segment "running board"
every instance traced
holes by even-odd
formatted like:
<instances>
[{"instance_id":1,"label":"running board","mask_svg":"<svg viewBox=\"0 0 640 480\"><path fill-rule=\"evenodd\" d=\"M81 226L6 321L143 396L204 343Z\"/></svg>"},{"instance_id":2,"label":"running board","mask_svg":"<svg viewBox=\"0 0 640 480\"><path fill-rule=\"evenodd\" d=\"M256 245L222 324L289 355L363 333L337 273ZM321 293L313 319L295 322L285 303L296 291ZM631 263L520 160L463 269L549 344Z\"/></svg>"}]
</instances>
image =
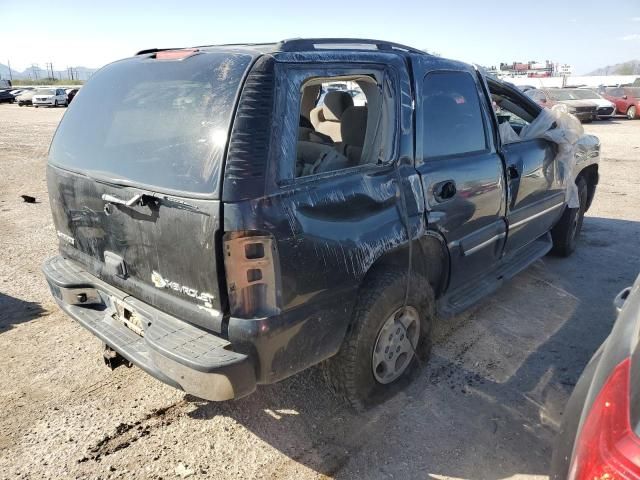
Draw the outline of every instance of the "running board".
<instances>
[{"instance_id":1,"label":"running board","mask_svg":"<svg viewBox=\"0 0 640 480\"><path fill-rule=\"evenodd\" d=\"M552 247L551 234L547 233L529 244L502 258L498 264L488 272L471 280L463 285L447 293L438 300L437 309L440 317L449 317L460 313L475 304L480 300L495 291L506 281L510 279L540 258L547 254Z\"/></svg>"}]
</instances>

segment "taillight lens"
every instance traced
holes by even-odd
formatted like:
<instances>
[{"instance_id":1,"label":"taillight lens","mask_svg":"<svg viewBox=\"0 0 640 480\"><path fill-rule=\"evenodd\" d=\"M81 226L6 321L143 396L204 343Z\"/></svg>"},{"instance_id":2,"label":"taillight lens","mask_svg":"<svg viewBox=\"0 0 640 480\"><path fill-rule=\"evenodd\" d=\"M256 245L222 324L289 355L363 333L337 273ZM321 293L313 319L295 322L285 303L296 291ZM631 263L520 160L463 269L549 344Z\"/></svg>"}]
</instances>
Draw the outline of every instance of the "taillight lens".
<instances>
[{"instance_id":1,"label":"taillight lens","mask_svg":"<svg viewBox=\"0 0 640 480\"><path fill-rule=\"evenodd\" d=\"M570 480L617 479L640 480L640 440L631 428L630 419L630 359L628 358L615 368L597 397L588 415L578 438L569 476Z\"/></svg>"},{"instance_id":2,"label":"taillight lens","mask_svg":"<svg viewBox=\"0 0 640 480\"><path fill-rule=\"evenodd\" d=\"M198 53L200 50L191 48L189 49L184 49L168 50L160 51L155 54L155 58L158 60L181 60L189 57Z\"/></svg>"},{"instance_id":3,"label":"taillight lens","mask_svg":"<svg viewBox=\"0 0 640 480\"><path fill-rule=\"evenodd\" d=\"M276 245L272 237L251 232L233 232L224 235L224 252L227 286L231 315L242 318L252 318L272 315L278 313L279 289L279 281Z\"/></svg>"}]
</instances>

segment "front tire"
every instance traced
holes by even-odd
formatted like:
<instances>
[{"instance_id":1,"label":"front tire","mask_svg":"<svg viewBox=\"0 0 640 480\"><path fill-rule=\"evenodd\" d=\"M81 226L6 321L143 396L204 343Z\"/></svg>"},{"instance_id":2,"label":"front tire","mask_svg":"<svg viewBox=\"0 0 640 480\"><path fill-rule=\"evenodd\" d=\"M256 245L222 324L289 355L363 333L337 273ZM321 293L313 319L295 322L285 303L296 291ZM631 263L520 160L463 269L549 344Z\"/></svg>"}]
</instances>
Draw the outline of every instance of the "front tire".
<instances>
[{"instance_id":1,"label":"front tire","mask_svg":"<svg viewBox=\"0 0 640 480\"><path fill-rule=\"evenodd\" d=\"M417 275L412 276L406 308L404 307L405 293L408 276L406 271L388 270L375 273L363 283L351 323L340 351L323 365L324 374L331 390L346 403L360 411L386 400L410 383L419 369L420 362L428 359L431 348L431 328L434 316L434 296L430 285L424 277Z\"/></svg>"},{"instance_id":2,"label":"front tire","mask_svg":"<svg viewBox=\"0 0 640 480\"><path fill-rule=\"evenodd\" d=\"M551 252L556 255L563 257L568 257L574 252L577 244L577 239L580 233L582 226L587 203L587 184L584 177L580 176L576 179L576 185L578 190L579 208L566 208L561 218L551 231L553 246Z\"/></svg>"},{"instance_id":3,"label":"front tire","mask_svg":"<svg viewBox=\"0 0 640 480\"><path fill-rule=\"evenodd\" d=\"M636 118L636 107L634 106L630 106L627 111L626 114L627 118L630 120L632 120Z\"/></svg>"}]
</instances>

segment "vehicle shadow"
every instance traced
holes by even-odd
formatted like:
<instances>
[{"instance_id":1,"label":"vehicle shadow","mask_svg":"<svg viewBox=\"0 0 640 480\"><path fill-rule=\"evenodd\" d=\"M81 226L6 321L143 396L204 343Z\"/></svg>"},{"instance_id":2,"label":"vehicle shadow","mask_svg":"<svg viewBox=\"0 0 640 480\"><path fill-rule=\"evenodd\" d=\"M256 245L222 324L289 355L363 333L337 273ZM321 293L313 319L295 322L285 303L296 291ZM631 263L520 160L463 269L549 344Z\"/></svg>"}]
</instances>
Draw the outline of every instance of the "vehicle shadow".
<instances>
[{"instance_id":1,"label":"vehicle shadow","mask_svg":"<svg viewBox=\"0 0 640 480\"><path fill-rule=\"evenodd\" d=\"M601 119L595 120L587 125L608 126L618 125L627 121L629 120L625 117L621 116L617 116L609 119Z\"/></svg>"},{"instance_id":2,"label":"vehicle shadow","mask_svg":"<svg viewBox=\"0 0 640 480\"><path fill-rule=\"evenodd\" d=\"M640 270L640 257L630 258L627 249L630 239L640 239L640 222L587 217L579 249L568 259L544 257L472 310L436 325L432 358L415 382L388 402L359 415L337 401L323 385L319 368L314 368L275 385L260 387L255 394L235 402L211 403L188 397L194 408L189 414L194 419L206 420L219 416L230 417L287 457L266 467L265 477L292 474L302 466L332 478L438 478L442 476L461 478L507 478L517 474L547 475L554 441L566 400L588 360L608 334L616 316L611 303L616 293L631 284Z\"/></svg>"},{"instance_id":3,"label":"vehicle shadow","mask_svg":"<svg viewBox=\"0 0 640 480\"><path fill-rule=\"evenodd\" d=\"M7 295L0 292L0 334L9 330L16 325L30 321L42 316L47 312L42 307L40 303L21 300Z\"/></svg>"}]
</instances>

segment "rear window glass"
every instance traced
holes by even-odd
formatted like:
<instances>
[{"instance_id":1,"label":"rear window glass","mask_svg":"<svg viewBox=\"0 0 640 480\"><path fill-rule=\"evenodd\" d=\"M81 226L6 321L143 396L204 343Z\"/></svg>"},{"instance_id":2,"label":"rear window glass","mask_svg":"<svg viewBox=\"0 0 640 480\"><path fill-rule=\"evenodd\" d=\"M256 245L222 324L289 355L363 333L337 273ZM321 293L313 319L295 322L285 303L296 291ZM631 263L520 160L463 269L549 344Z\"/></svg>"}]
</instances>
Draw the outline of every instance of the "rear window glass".
<instances>
[{"instance_id":1,"label":"rear window glass","mask_svg":"<svg viewBox=\"0 0 640 480\"><path fill-rule=\"evenodd\" d=\"M219 176L236 98L243 76L251 61L251 56L242 54L215 53L198 55L178 61L173 61L139 58L113 63L96 73L77 96L62 120L51 146L49 159L52 164L66 168L117 180L122 180L161 190L181 191L200 194L218 194Z\"/></svg>"}]
</instances>

